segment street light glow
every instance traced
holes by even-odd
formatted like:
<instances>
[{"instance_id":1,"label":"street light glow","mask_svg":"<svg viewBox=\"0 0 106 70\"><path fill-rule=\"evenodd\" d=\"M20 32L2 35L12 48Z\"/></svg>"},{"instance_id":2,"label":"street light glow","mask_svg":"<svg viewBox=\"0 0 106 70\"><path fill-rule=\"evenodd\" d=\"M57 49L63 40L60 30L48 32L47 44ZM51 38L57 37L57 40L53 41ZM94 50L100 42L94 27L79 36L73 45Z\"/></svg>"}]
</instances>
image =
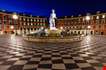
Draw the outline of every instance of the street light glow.
<instances>
[{"instance_id":1,"label":"street light glow","mask_svg":"<svg viewBox=\"0 0 106 70\"><path fill-rule=\"evenodd\" d=\"M92 27L90 26L86 27L89 29Z\"/></svg>"},{"instance_id":2,"label":"street light glow","mask_svg":"<svg viewBox=\"0 0 106 70\"><path fill-rule=\"evenodd\" d=\"M90 20L90 16L86 16L86 19L87 21Z\"/></svg>"},{"instance_id":3,"label":"street light glow","mask_svg":"<svg viewBox=\"0 0 106 70\"><path fill-rule=\"evenodd\" d=\"M103 15L102 18L105 18L105 15Z\"/></svg>"},{"instance_id":4,"label":"street light glow","mask_svg":"<svg viewBox=\"0 0 106 70\"><path fill-rule=\"evenodd\" d=\"M61 25L60 29L62 30L63 28Z\"/></svg>"},{"instance_id":5,"label":"street light glow","mask_svg":"<svg viewBox=\"0 0 106 70\"><path fill-rule=\"evenodd\" d=\"M9 27L12 29L14 29L14 26Z\"/></svg>"},{"instance_id":6,"label":"street light glow","mask_svg":"<svg viewBox=\"0 0 106 70\"><path fill-rule=\"evenodd\" d=\"M99 19L99 16L95 17L98 19Z\"/></svg>"},{"instance_id":7,"label":"street light glow","mask_svg":"<svg viewBox=\"0 0 106 70\"><path fill-rule=\"evenodd\" d=\"M14 13L12 17L14 17L12 18L16 20L17 18L18 20L18 16L15 14Z\"/></svg>"}]
</instances>

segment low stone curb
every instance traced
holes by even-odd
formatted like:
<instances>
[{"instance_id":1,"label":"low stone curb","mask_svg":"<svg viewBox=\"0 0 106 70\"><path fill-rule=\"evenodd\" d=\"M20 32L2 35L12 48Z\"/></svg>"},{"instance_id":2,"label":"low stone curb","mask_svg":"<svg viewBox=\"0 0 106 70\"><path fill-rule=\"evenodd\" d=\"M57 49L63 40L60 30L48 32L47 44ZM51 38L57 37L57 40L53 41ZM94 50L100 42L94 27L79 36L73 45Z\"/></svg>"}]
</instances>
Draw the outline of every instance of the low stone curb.
<instances>
[{"instance_id":1,"label":"low stone curb","mask_svg":"<svg viewBox=\"0 0 106 70\"><path fill-rule=\"evenodd\" d=\"M33 38L29 37L31 38L28 37L24 37L24 40L34 42L73 42L80 41L84 38L82 37L78 37L70 38L64 39L66 38L53 39L43 39L37 38Z\"/></svg>"}]
</instances>

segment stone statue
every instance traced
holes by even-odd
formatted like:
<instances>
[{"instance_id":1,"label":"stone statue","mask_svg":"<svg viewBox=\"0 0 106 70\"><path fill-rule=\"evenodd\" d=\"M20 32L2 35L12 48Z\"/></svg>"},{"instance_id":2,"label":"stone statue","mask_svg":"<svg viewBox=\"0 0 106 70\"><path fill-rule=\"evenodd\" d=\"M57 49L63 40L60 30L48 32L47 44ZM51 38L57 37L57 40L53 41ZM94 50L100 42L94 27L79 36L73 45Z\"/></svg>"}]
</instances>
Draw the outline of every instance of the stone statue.
<instances>
[{"instance_id":1,"label":"stone statue","mask_svg":"<svg viewBox=\"0 0 106 70\"><path fill-rule=\"evenodd\" d=\"M56 16L55 11L56 10L52 9L52 14L51 12L49 20L50 26L50 30L56 30L55 23L57 21L55 21L57 17Z\"/></svg>"}]
</instances>

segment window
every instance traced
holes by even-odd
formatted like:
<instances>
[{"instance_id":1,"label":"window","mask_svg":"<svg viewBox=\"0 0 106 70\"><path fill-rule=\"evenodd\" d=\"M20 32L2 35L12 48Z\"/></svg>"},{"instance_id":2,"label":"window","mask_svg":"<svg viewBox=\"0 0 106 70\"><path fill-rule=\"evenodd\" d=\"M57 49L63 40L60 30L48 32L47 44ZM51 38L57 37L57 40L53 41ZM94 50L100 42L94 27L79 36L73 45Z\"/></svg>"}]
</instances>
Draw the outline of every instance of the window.
<instances>
[{"instance_id":1,"label":"window","mask_svg":"<svg viewBox=\"0 0 106 70\"><path fill-rule=\"evenodd\" d=\"M27 21L27 18L24 20Z\"/></svg>"},{"instance_id":2,"label":"window","mask_svg":"<svg viewBox=\"0 0 106 70\"><path fill-rule=\"evenodd\" d=\"M21 17L22 22L23 21L23 17Z\"/></svg>"},{"instance_id":3,"label":"window","mask_svg":"<svg viewBox=\"0 0 106 70\"><path fill-rule=\"evenodd\" d=\"M106 28L106 25L104 25L104 28Z\"/></svg>"},{"instance_id":4,"label":"window","mask_svg":"<svg viewBox=\"0 0 106 70\"><path fill-rule=\"evenodd\" d=\"M29 19L26 20L29 21Z\"/></svg>"},{"instance_id":5,"label":"window","mask_svg":"<svg viewBox=\"0 0 106 70\"><path fill-rule=\"evenodd\" d=\"M29 23L28 24L29 26Z\"/></svg>"},{"instance_id":6,"label":"window","mask_svg":"<svg viewBox=\"0 0 106 70\"><path fill-rule=\"evenodd\" d=\"M43 22L45 22L45 19L43 19Z\"/></svg>"},{"instance_id":7,"label":"window","mask_svg":"<svg viewBox=\"0 0 106 70\"><path fill-rule=\"evenodd\" d=\"M99 25L99 28L101 28L101 25Z\"/></svg>"},{"instance_id":8,"label":"window","mask_svg":"<svg viewBox=\"0 0 106 70\"><path fill-rule=\"evenodd\" d=\"M30 20L33 21L33 19Z\"/></svg>"},{"instance_id":9,"label":"window","mask_svg":"<svg viewBox=\"0 0 106 70\"><path fill-rule=\"evenodd\" d=\"M23 24L26 25L26 23Z\"/></svg>"},{"instance_id":10,"label":"window","mask_svg":"<svg viewBox=\"0 0 106 70\"><path fill-rule=\"evenodd\" d=\"M21 18L18 20L23 20Z\"/></svg>"},{"instance_id":11,"label":"window","mask_svg":"<svg viewBox=\"0 0 106 70\"><path fill-rule=\"evenodd\" d=\"M93 26L94 29L97 27Z\"/></svg>"},{"instance_id":12,"label":"window","mask_svg":"<svg viewBox=\"0 0 106 70\"><path fill-rule=\"evenodd\" d=\"M25 27L24 30L26 30Z\"/></svg>"},{"instance_id":13,"label":"window","mask_svg":"<svg viewBox=\"0 0 106 70\"><path fill-rule=\"evenodd\" d=\"M42 22L42 19L40 19L40 22Z\"/></svg>"},{"instance_id":14,"label":"window","mask_svg":"<svg viewBox=\"0 0 106 70\"><path fill-rule=\"evenodd\" d=\"M33 30L33 28L30 29Z\"/></svg>"},{"instance_id":15,"label":"window","mask_svg":"<svg viewBox=\"0 0 106 70\"><path fill-rule=\"evenodd\" d=\"M34 22L36 22L36 19L34 19Z\"/></svg>"},{"instance_id":16,"label":"window","mask_svg":"<svg viewBox=\"0 0 106 70\"><path fill-rule=\"evenodd\" d=\"M36 23L33 24L36 25Z\"/></svg>"},{"instance_id":17,"label":"window","mask_svg":"<svg viewBox=\"0 0 106 70\"><path fill-rule=\"evenodd\" d=\"M96 19L99 19L99 16L97 16Z\"/></svg>"},{"instance_id":18,"label":"window","mask_svg":"<svg viewBox=\"0 0 106 70\"><path fill-rule=\"evenodd\" d=\"M33 23L30 24L33 25Z\"/></svg>"},{"instance_id":19,"label":"window","mask_svg":"<svg viewBox=\"0 0 106 70\"><path fill-rule=\"evenodd\" d=\"M45 26L45 24L42 25Z\"/></svg>"},{"instance_id":20,"label":"window","mask_svg":"<svg viewBox=\"0 0 106 70\"><path fill-rule=\"evenodd\" d=\"M22 30L22 28L19 29Z\"/></svg>"},{"instance_id":21,"label":"window","mask_svg":"<svg viewBox=\"0 0 106 70\"><path fill-rule=\"evenodd\" d=\"M25 22L25 17L24 20Z\"/></svg>"},{"instance_id":22,"label":"window","mask_svg":"<svg viewBox=\"0 0 106 70\"><path fill-rule=\"evenodd\" d=\"M105 15L102 15L102 18L105 18Z\"/></svg>"},{"instance_id":23,"label":"window","mask_svg":"<svg viewBox=\"0 0 106 70\"><path fill-rule=\"evenodd\" d=\"M39 25L39 23L36 24Z\"/></svg>"},{"instance_id":24,"label":"window","mask_svg":"<svg viewBox=\"0 0 106 70\"><path fill-rule=\"evenodd\" d=\"M0 18L0 25L2 22L2 18Z\"/></svg>"},{"instance_id":25,"label":"window","mask_svg":"<svg viewBox=\"0 0 106 70\"><path fill-rule=\"evenodd\" d=\"M37 22L39 22L39 19L37 19Z\"/></svg>"}]
</instances>

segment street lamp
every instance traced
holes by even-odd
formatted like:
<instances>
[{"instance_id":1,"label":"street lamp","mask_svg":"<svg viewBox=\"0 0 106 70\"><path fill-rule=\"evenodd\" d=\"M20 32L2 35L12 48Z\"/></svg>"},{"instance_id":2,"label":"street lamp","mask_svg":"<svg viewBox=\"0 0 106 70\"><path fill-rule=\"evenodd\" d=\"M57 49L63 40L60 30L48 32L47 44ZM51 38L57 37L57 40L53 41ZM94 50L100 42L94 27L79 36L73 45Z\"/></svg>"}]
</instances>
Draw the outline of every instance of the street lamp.
<instances>
[{"instance_id":1,"label":"street lamp","mask_svg":"<svg viewBox=\"0 0 106 70\"><path fill-rule=\"evenodd\" d=\"M102 18L105 18L105 15L102 15Z\"/></svg>"},{"instance_id":2,"label":"street lamp","mask_svg":"<svg viewBox=\"0 0 106 70\"><path fill-rule=\"evenodd\" d=\"M85 19L88 23L90 19L91 19L89 15L88 14L85 18ZM87 29L92 28L89 26L87 26L86 33L87 36Z\"/></svg>"},{"instance_id":3,"label":"street lamp","mask_svg":"<svg viewBox=\"0 0 106 70\"><path fill-rule=\"evenodd\" d=\"M18 19L18 15L15 13L12 15L13 19L17 20Z\"/></svg>"},{"instance_id":4,"label":"street lamp","mask_svg":"<svg viewBox=\"0 0 106 70\"><path fill-rule=\"evenodd\" d=\"M90 26L86 27L89 29L92 27Z\"/></svg>"},{"instance_id":5,"label":"street lamp","mask_svg":"<svg viewBox=\"0 0 106 70\"><path fill-rule=\"evenodd\" d=\"M12 29L14 29L14 26L9 27Z\"/></svg>"},{"instance_id":6,"label":"street lamp","mask_svg":"<svg viewBox=\"0 0 106 70\"><path fill-rule=\"evenodd\" d=\"M63 27L61 25L60 29L63 30Z\"/></svg>"},{"instance_id":7,"label":"street lamp","mask_svg":"<svg viewBox=\"0 0 106 70\"><path fill-rule=\"evenodd\" d=\"M12 16L12 17L15 21L15 25L16 23L17 18L18 20L18 16L15 12ZM17 27L16 29L16 35L17 33ZM14 28L13 26L12 28Z\"/></svg>"},{"instance_id":8,"label":"street lamp","mask_svg":"<svg viewBox=\"0 0 106 70\"><path fill-rule=\"evenodd\" d=\"M87 30L88 30L92 27L90 26L91 25L87 26ZM90 30L89 32L87 32L89 35Z\"/></svg>"},{"instance_id":9,"label":"street lamp","mask_svg":"<svg viewBox=\"0 0 106 70\"><path fill-rule=\"evenodd\" d=\"M86 16L85 20L86 18L86 21L88 21L90 20L90 16Z\"/></svg>"}]
</instances>

